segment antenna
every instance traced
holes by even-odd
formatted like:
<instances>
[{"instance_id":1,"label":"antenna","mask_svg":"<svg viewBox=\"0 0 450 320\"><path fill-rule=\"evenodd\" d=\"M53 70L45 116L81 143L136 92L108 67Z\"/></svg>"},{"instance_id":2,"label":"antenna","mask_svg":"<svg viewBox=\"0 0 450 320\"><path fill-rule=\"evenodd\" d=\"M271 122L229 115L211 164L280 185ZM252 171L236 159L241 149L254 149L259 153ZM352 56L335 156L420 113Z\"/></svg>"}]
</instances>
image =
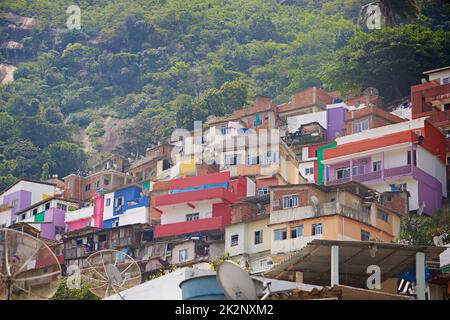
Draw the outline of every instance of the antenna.
<instances>
[{"instance_id":1,"label":"antenna","mask_svg":"<svg viewBox=\"0 0 450 320\"><path fill-rule=\"evenodd\" d=\"M141 282L141 271L136 261L131 257L123 252L115 250L101 250L90 255L86 260L88 267L82 269L81 272L83 284L96 296L105 298L114 294L118 294L123 301L124 297L120 295L120 292L140 284Z\"/></svg>"},{"instance_id":2,"label":"antenna","mask_svg":"<svg viewBox=\"0 0 450 320\"><path fill-rule=\"evenodd\" d=\"M247 272L241 268L235 263L230 261L225 261L218 266L217 275L217 280L219 284L222 288L224 292L226 297L231 300L258 300L255 286L252 280Z\"/></svg>"},{"instance_id":3,"label":"antenna","mask_svg":"<svg viewBox=\"0 0 450 320\"><path fill-rule=\"evenodd\" d=\"M19 231L8 229L0 229L0 300L35 300L50 299L56 292L59 286L61 275L61 267L54 253L44 242L28 234Z\"/></svg>"}]
</instances>

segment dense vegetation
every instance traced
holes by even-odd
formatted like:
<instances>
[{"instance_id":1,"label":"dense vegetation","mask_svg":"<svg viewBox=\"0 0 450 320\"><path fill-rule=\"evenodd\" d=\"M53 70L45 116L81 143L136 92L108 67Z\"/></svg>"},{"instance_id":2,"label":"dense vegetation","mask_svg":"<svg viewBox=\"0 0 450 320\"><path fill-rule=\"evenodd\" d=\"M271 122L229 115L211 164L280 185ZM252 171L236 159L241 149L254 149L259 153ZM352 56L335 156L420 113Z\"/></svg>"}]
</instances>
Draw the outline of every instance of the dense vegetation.
<instances>
[{"instance_id":1,"label":"dense vegetation","mask_svg":"<svg viewBox=\"0 0 450 320\"><path fill-rule=\"evenodd\" d=\"M19 40L30 52L28 59L17 61L3 54L0 61L17 64L14 83L0 87L0 190L17 178L25 176L39 178L47 172L61 176L84 166L87 157L81 145L74 142L73 135L82 131L87 134L90 145L102 155L102 138L105 133L104 120L107 116L127 120L122 130L124 139L116 150L127 155L142 154L148 144L157 142L176 126L191 128L194 120L204 120L210 115L225 115L248 104L253 95L271 96L277 101L287 101L292 94L313 85L322 86L330 90L357 92L368 86L376 86L388 101L409 94L409 85L420 81L423 70L450 64L450 50L448 25L450 10L445 1L420 1L417 12L402 14L401 8L392 8L394 26L370 32L359 20L361 5L370 2L357 0L189 0L3 0L0 5L0 11L36 17L40 22L30 35ZM81 7L81 30L67 30L65 23L69 15L65 9L75 3ZM8 38L7 33L1 32L0 41Z\"/></svg>"}]
</instances>

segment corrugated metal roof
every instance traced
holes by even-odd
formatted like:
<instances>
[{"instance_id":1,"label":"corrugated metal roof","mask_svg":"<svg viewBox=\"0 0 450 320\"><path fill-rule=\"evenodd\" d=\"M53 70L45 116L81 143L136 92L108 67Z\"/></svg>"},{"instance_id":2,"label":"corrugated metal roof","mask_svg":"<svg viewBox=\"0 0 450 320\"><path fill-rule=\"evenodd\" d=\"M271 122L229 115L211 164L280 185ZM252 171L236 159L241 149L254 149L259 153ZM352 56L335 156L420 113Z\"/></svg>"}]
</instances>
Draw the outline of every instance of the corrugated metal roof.
<instances>
[{"instance_id":1,"label":"corrugated metal roof","mask_svg":"<svg viewBox=\"0 0 450 320\"><path fill-rule=\"evenodd\" d=\"M281 278L288 273L298 271L303 272L303 282L320 285L329 285L331 281L331 246L335 245L339 246L339 280L340 284L360 287L365 287L367 278L367 267L371 265L376 265L380 267L382 281L389 278L395 277L407 268L415 264L415 256L417 252L424 252L426 261L430 261L439 259L439 254L446 248L440 247L413 245L409 245L394 243L387 243L363 241L348 241L318 240L316 239L309 243L304 248L297 252L292 254L265 273L265 276L276 278ZM377 249L374 256L371 255L371 247L375 245Z\"/></svg>"}]
</instances>

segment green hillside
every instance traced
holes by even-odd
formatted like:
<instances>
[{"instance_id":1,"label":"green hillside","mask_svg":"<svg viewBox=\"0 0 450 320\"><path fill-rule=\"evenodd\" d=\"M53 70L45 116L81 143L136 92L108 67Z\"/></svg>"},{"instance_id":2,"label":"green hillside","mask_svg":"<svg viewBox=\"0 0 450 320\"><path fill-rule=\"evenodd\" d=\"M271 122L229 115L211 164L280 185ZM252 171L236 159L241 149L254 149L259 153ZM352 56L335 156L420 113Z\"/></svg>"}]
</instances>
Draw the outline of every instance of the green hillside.
<instances>
[{"instance_id":1,"label":"green hillside","mask_svg":"<svg viewBox=\"0 0 450 320\"><path fill-rule=\"evenodd\" d=\"M409 94L409 85L420 82L422 70L450 64L449 7L442 1L426 1L412 18L397 12L396 27L371 31L358 22L361 4L369 1L349 0L290 0L284 1L254 0L87 0L2 0L0 4L0 12L36 18L38 22L25 37L10 33L6 19L0 19L0 38L2 42L13 40L24 46L21 57L0 52L0 63L16 65L15 82L0 87L0 190L19 177L40 178L44 163L48 164L50 173L62 176L85 166L88 155L74 137L81 134L99 158L104 156L105 131L109 133L109 122L120 125L120 140L114 146L117 152L127 155L143 153L148 143L156 143L176 127L191 128L194 120L204 120L210 115L225 115L248 104L254 95L271 96L276 102L287 101L293 93L314 85L333 90L357 92L369 86L377 87L387 101ZM81 7L81 30L66 30L67 7L75 3Z\"/></svg>"}]
</instances>

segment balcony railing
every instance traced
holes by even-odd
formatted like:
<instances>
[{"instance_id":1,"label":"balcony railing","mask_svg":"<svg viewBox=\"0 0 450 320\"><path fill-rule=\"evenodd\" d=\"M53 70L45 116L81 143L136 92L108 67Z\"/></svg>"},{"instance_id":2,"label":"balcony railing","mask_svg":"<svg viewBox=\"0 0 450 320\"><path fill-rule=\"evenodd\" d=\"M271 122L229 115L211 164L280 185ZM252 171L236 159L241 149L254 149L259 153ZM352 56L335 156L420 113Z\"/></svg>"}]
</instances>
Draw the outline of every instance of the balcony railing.
<instances>
[{"instance_id":1,"label":"balcony railing","mask_svg":"<svg viewBox=\"0 0 450 320\"><path fill-rule=\"evenodd\" d=\"M370 224L370 212L363 212L362 209L355 209L337 202L331 202L327 203L319 204L316 216L324 216L328 215L339 214L353 219L365 223Z\"/></svg>"},{"instance_id":2,"label":"balcony railing","mask_svg":"<svg viewBox=\"0 0 450 320\"><path fill-rule=\"evenodd\" d=\"M411 165L402 166L393 168L385 169L381 171L376 171L363 174L359 175L354 175L351 177L347 177L326 182L326 184L331 185L340 184L345 183L351 181L365 182L377 180L384 178L385 179L389 179L396 176L403 175L412 174L412 170L413 170Z\"/></svg>"}]
</instances>

